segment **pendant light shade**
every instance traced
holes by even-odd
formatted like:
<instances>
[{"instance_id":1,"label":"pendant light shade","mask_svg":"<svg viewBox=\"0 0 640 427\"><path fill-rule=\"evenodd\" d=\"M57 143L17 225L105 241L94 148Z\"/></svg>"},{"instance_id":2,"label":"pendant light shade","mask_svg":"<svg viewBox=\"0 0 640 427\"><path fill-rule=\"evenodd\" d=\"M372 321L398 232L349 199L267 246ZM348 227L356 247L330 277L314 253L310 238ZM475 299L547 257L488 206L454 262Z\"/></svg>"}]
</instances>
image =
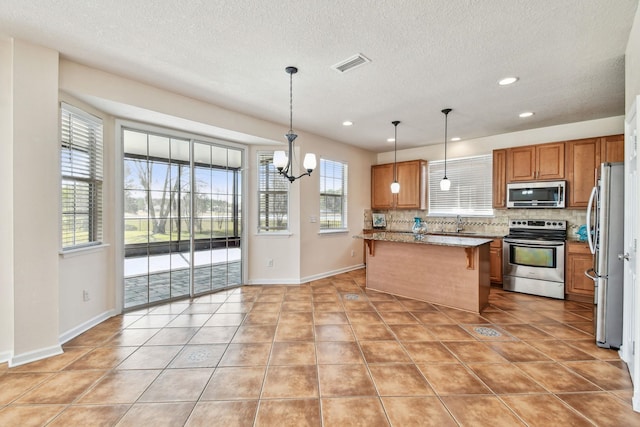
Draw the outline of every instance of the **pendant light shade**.
<instances>
[{"instance_id":1,"label":"pendant light shade","mask_svg":"<svg viewBox=\"0 0 640 427\"><path fill-rule=\"evenodd\" d=\"M445 134L444 138L445 152L444 175L444 176L440 183L440 187L441 191L449 191L451 185L451 181L447 177L446 171L447 161L447 124L448 114L453 110L450 108L446 108L441 111L445 116Z\"/></svg>"},{"instance_id":2,"label":"pendant light shade","mask_svg":"<svg viewBox=\"0 0 640 427\"><path fill-rule=\"evenodd\" d=\"M398 194L400 190L400 185L397 179L397 127L400 121L391 121L394 126L394 172L393 181L390 187L393 194Z\"/></svg>"},{"instance_id":3,"label":"pendant light shade","mask_svg":"<svg viewBox=\"0 0 640 427\"><path fill-rule=\"evenodd\" d=\"M307 153L304 158L303 165L307 172L297 176L289 175L292 164L293 154L293 145L297 135L293 133L292 126L293 107L292 106L292 76L299 71L296 67L290 66L284 70L290 75L290 129L286 136L288 144L288 154L281 150L274 152L273 163L279 173L289 180L291 183L305 175L310 176L312 171L315 169L317 164L315 154L311 153Z\"/></svg>"}]
</instances>

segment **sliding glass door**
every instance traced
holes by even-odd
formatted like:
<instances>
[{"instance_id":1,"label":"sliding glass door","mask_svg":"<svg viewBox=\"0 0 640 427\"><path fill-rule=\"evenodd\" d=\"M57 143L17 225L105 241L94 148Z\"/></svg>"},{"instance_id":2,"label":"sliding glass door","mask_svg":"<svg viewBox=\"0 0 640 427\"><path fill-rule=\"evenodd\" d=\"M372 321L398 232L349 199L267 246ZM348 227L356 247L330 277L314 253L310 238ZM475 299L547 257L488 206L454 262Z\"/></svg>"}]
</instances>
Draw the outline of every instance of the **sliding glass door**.
<instances>
[{"instance_id":1,"label":"sliding glass door","mask_svg":"<svg viewBox=\"0 0 640 427\"><path fill-rule=\"evenodd\" d=\"M124 160L124 308L128 309L205 293L241 284L242 278L241 225L242 149L132 129L122 129Z\"/></svg>"}]
</instances>

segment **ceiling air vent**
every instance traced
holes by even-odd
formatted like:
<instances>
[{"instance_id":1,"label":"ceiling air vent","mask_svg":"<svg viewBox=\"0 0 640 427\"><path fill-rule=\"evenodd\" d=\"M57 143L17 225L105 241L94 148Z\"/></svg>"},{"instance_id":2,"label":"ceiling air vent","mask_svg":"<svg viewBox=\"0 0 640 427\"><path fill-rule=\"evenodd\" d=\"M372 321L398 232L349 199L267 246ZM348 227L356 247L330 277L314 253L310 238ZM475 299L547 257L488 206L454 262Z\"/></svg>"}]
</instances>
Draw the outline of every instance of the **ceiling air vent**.
<instances>
[{"instance_id":1,"label":"ceiling air vent","mask_svg":"<svg viewBox=\"0 0 640 427\"><path fill-rule=\"evenodd\" d=\"M371 62L371 60L361 54L357 54L339 63L332 66L331 68L341 73L347 72L365 64Z\"/></svg>"}]
</instances>

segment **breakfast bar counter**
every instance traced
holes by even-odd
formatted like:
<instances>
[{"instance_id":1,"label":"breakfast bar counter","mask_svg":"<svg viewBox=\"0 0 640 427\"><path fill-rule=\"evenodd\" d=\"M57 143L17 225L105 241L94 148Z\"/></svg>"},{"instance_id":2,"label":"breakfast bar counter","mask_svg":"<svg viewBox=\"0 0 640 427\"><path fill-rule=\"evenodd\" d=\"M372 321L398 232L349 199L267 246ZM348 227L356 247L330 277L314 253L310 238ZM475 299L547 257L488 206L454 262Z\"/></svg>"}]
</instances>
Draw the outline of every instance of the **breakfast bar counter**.
<instances>
[{"instance_id":1,"label":"breakfast bar counter","mask_svg":"<svg viewBox=\"0 0 640 427\"><path fill-rule=\"evenodd\" d=\"M478 313L487 305L490 287L489 268L489 244L493 239L444 235L415 235L411 233L387 232L373 232L355 236L364 240L366 244L366 287L369 289Z\"/></svg>"}]
</instances>

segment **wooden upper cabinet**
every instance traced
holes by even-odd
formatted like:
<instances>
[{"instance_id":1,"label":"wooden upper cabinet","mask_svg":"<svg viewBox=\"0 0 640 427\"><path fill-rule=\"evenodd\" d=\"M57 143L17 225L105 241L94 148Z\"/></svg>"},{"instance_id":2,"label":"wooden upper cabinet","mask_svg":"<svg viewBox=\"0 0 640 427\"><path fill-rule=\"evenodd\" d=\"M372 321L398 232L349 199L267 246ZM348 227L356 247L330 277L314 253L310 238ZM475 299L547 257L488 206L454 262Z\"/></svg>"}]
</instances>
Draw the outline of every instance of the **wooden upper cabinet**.
<instances>
[{"instance_id":1,"label":"wooden upper cabinet","mask_svg":"<svg viewBox=\"0 0 640 427\"><path fill-rule=\"evenodd\" d=\"M537 173L536 180L565 179L565 142L560 142L558 143L544 144L536 146L536 161Z\"/></svg>"},{"instance_id":2,"label":"wooden upper cabinet","mask_svg":"<svg viewBox=\"0 0 640 427\"><path fill-rule=\"evenodd\" d=\"M393 163L372 166L371 191L371 209L427 209L427 162L423 160L412 160L414 161L397 162L397 178L400 185L400 192L396 195L392 194L390 187L394 177L393 169L394 167Z\"/></svg>"},{"instance_id":3,"label":"wooden upper cabinet","mask_svg":"<svg viewBox=\"0 0 640 427\"><path fill-rule=\"evenodd\" d=\"M544 180L565 179L565 142L552 143L511 148L507 149L507 182Z\"/></svg>"},{"instance_id":4,"label":"wooden upper cabinet","mask_svg":"<svg viewBox=\"0 0 640 427\"><path fill-rule=\"evenodd\" d=\"M601 143L600 138L591 138L587 139L567 141L567 156L566 163L568 187L568 194L567 207L587 207L591 192L596 182L596 177L597 169L601 161Z\"/></svg>"},{"instance_id":5,"label":"wooden upper cabinet","mask_svg":"<svg viewBox=\"0 0 640 427\"><path fill-rule=\"evenodd\" d=\"M602 162L624 162L624 134L619 135L613 135L600 138L601 144L601 158Z\"/></svg>"},{"instance_id":6,"label":"wooden upper cabinet","mask_svg":"<svg viewBox=\"0 0 640 427\"><path fill-rule=\"evenodd\" d=\"M506 206L506 149L493 150L493 179L492 183L493 201L493 208L505 208Z\"/></svg>"},{"instance_id":7,"label":"wooden upper cabinet","mask_svg":"<svg viewBox=\"0 0 640 427\"><path fill-rule=\"evenodd\" d=\"M393 207L394 199L390 186L394 178L394 171L393 164L383 164L372 166L371 171L371 209L390 209Z\"/></svg>"}]
</instances>

